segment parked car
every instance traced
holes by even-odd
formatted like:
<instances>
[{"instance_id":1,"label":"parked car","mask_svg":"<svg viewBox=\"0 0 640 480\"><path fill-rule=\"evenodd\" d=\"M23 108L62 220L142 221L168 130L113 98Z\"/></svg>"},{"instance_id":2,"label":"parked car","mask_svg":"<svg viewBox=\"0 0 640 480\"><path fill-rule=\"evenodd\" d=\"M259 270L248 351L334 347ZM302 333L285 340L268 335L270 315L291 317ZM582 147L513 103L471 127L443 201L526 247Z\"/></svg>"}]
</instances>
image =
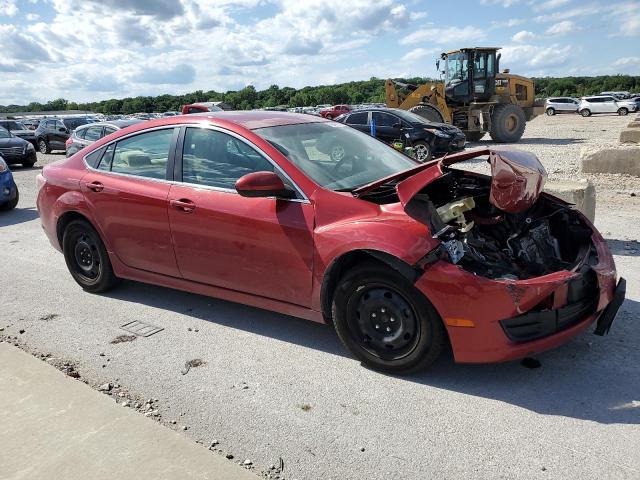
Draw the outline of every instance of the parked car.
<instances>
[{"instance_id":1,"label":"parked car","mask_svg":"<svg viewBox=\"0 0 640 480\"><path fill-rule=\"evenodd\" d=\"M211 112L222 111L222 108L216 106L214 102L198 102L200 103L187 104L182 107L182 114L191 114L196 113Z\"/></svg>"},{"instance_id":2,"label":"parked car","mask_svg":"<svg viewBox=\"0 0 640 480\"><path fill-rule=\"evenodd\" d=\"M10 131L14 135L32 143L35 148L36 144L35 135L34 131L28 129L24 124L19 121L13 120L8 120L0 119L0 126Z\"/></svg>"},{"instance_id":3,"label":"parked car","mask_svg":"<svg viewBox=\"0 0 640 480\"><path fill-rule=\"evenodd\" d=\"M114 287L120 277L222 298L320 322L332 322L342 342L362 363L387 372L404 373L429 366L449 343L456 361L465 363L503 361L536 354L564 343L596 322L596 334L606 334L624 297L625 280L618 281L613 259L605 240L586 217L563 201L541 191L547 174L535 156L526 152L483 149L456 153L437 161L418 163L366 134L342 124L302 114L250 111L174 117L139 124L105 137L70 158L45 166L38 178L37 205L43 228L51 244L63 253L72 278L85 290L100 293ZM318 144L334 142L353 146L340 162L318 150ZM474 159L490 163L492 177L457 168L458 163Z\"/></svg>"},{"instance_id":4,"label":"parked car","mask_svg":"<svg viewBox=\"0 0 640 480\"><path fill-rule=\"evenodd\" d=\"M578 109L579 113L584 117L588 117L593 114L604 113L618 113L618 115L627 115L631 109L630 103L622 102L612 96L592 96L590 97L581 97Z\"/></svg>"},{"instance_id":5,"label":"parked car","mask_svg":"<svg viewBox=\"0 0 640 480\"><path fill-rule=\"evenodd\" d=\"M167 112L163 112L162 115L164 117L168 117L173 116L180 115L180 112L174 111L165 111Z\"/></svg>"},{"instance_id":6,"label":"parked car","mask_svg":"<svg viewBox=\"0 0 640 480\"><path fill-rule=\"evenodd\" d=\"M66 150L66 156L69 157L76 153L87 146L104 137L119 130L135 124L143 122L143 120L137 119L129 119L127 120L117 120L105 122L99 122L78 127L65 142Z\"/></svg>"},{"instance_id":7,"label":"parked car","mask_svg":"<svg viewBox=\"0 0 640 480\"><path fill-rule=\"evenodd\" d=\"M19 201L19 193L18 188L14 180L11 172L3 156L0 153L0 211L5 211L14 209L17 205Z\"/></svg>"},{"instance_id":8,"label":"parked car","mask_svg":"<svg viewBox=\"0 0 640 480\"><path fill-rule=\"evenodd\" d=\"M43 119L38 126L35 132L36 138L36 143L39 151L44 154L47 154L54 150L66 150L66 141L77 127L91 123L88 119L80 117L74 118L51 118Z\"/></svg>"},{"instance_id":9,"label":"parked car","mask_svg":"<svg viewBox=\"0 0 640 480\"><path fill-rule=\"evenodd\" d=\"M353 109L348 105L335 105L330 107L319 109L319 115L324 118L331 120L336 118L341 115L349 112Z\"/></svg>"},{"instance_id":10,"label":"parked car","mask_svg":"<svg viewBox=\"0 0 640 480\"><path fill-rule=\"evenodd\" d=\"M574 98L568 97L554 97L546 99L545 104L545 110L547 115L551 116L557 113L576 113L578 110L579 100Z\"/></svg>"},{"instance_id":11,"label":"parked car","mask_svg":"<svg viewBox=\"0 0 640 480\"><path fill-rule=\"evenodd\" d=\"M598 95L603 96L613 96L617 98L618 99L625 99L630 97L631 96L630 92L626 91L613 91L609 92L602 92Z\"/></svg>"},{"instance_id":12,"label":"parked car","mask_svg":"<svg viewBox=\"0 0 640 480\"><path fill-rule=\"evenodd\" d=\"M344 123L365 133L372 133L372 121L375 125L375 137L386 143L391 143L400 139L408 139L409 146L413 146L416 159L421 162L428 161L432 156L439 156L464 149L466 140L464 133L457 127L444 123L432 122L408 111L400 109L384 108L371 108L353 111L336 119L336 121Z\"/></svg>"},{"instance_id":13,"label":"parked car","mask_svg":"<svg viewBox=\"0 0 640 480\"><path fill-rule=\"evenodd\" d=\"M37 159L36 152L33 144L21 138L14 135L6 129L0 126L0 153L7 164L21 164L25 167L31 167L36 163Z\"/></svg>"},{"instance_id":14,"label":"parked car","mask_svg":"<svg viewBox=\"0 0 640 480\"><path fill-rule=\"evenodd\" d=\"M23 119L22 122L29 130L35 130L38 126L41 120L37 119Z\"/></svg>"}]
</instances>

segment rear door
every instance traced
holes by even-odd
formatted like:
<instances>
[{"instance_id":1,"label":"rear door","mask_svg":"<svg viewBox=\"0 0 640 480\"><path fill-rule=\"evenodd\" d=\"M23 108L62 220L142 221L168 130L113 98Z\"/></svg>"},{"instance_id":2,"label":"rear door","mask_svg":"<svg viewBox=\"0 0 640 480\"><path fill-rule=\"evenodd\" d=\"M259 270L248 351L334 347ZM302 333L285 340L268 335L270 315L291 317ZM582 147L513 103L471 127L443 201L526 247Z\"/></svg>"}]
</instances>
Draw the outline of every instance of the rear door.
<instances>
[{"instance_id":1,"label":"rear door","mask_svg":"<svg viewBox=\"0 0 640 480\"><path fill-rule=\"evenodd\" d=\"M347 116L345 123L351 127L361 131L365 133L370 133L370 125L368 124L369 112L362 111L360 112L354 112Z\"/></svg>"},{"instance_id":2,"label":"rear door","mask_svg":"<svg viewBox=\"0 0 640 480\"><path fill-rule=\"evenodd\" d=\"M172 245L167 212L170 183L167 179L167 170L172 163L179 129L171 127L151 130L133 135L108 145L95 169L91 168L82 180L81 186L93 216L105 237L109 247L124 264L133 268L176 277L180 277Z\"/></svg>"},{"instance_id":3,"label":"rear door","mask_svg":"<svg viewBox=\"0 0 640 480\"><path fill-rule=\"evenodd\" d=\"M376 137L385 142L389 143L397 139L401 138L401 130L395 126L401 124L401 120L395 116L385 112L374 111L372 114L372 120L375 124Z\"/></svg>"},{"instance_id":4,"label":"rear door","mask_svg":"<svg viewBox=\"0 0 640 480\"><path fill-rule=\"evenodd\" d=\"M300 305L310 306L313 250L313 207L301 193L297 199L249 198L239 196L234 187L236 180L249 173L259 171L276 171L285 182L295 188L281 171L253 146L236 136L221 130L187 127L184 136L183 148L178 147L177 168L176 182L172 185L169 197L169 217L174 246L181 274L185 279Z\"/></svg>"},{"instance_id":5,"label":"rear door","mask_svg":"<svg viewBox=\"0 0 640 480\"><path fill-rule=\"evenodd\" d=\"M617 104L616 99L613 97L605 97L603 103L603 112L609 113L613 113L617 112L618 108L619 108Z\"/></svg>"}]
</instances>

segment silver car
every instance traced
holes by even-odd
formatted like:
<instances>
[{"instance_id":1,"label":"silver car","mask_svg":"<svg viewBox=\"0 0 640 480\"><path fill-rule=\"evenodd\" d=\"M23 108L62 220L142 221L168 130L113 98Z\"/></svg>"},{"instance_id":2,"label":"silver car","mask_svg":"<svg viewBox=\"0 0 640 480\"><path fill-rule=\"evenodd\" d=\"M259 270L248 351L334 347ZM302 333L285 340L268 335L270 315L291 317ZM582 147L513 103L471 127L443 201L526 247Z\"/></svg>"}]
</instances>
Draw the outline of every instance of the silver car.
<instances>
[{"instance_id":1,"label":"silver car","mask_svg":"<svg viewBox=\"0 0 640 480\"><path fill-rule=\"evenodd\" d=\"M77 128L75 130L66 142L66 156L69 157L85 147L95 142L105 136L134 124L141 123L143 120L135 119L118 120L94 123L90 123Z\"/></svg>"},{"instance_id":2,"label":"silver car","mask_svg":"<svg viewBox=\"0 0 640 480\"><path fill-rule=\"evenodd\" d=\"M551 116L557 113L574 113L578 111L579 100L569 97L554 97L546 99L545 104L545 110L547 115Z\"/></svg>"},{"instance_id":3,"label":"silver car","mask_svg":"<svg viewBox=\"0 0 640 480\"><path fill-rule=\"evenodd\" d=\"M599 95L599 96L582 97L579 106L579 113L584 117L588 117L593 114L604 113L618 113L618 115L627 115L631 111L635 111L635 104L629 101L619 100L612 96Z\"/></svg>"}]
</instances>

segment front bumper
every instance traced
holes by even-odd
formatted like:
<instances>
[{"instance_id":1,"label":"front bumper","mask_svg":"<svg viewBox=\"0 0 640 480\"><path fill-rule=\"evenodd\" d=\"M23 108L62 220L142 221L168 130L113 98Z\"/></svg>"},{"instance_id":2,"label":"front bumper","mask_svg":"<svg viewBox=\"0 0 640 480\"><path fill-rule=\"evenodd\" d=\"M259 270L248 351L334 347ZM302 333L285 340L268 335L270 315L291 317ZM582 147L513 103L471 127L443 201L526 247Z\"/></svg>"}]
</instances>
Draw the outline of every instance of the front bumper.
<instances>
[{"instance_id":1,"label":"front bumper","mask_svg":"<svg viewBox=\"0 0 640 480\"><path fill-rule=\"evenodd\" d=\"M435 153L449 153L464 150L466 141L465 135L456 136L448 139L444 138L436 137L434 144L434 149Z\"/></svg>"},{"instance_id":2,"label":"front bumper","mask_svg":"<svg viewBox=\"0 0 640 480\"><path fill-rule=\"evenodd\" d=\"M7 171L0 173L0 204L5 203L14 199L16 195L17 188L10 171Z\"/></svg>"},{"instance_id":3,"label":"front bumper","mask_svg":"<svg viewBox=\"0 0 640 480\"><path fill-rule=\"evenodd\" d=\"M577 272L562 271L541 277L524 280L494 280L475 275L447 262L439 261L429 266L415 285L431 302L442 318L448 333L455 360L460 363L486 363L512 360L547 351L563 344L586 329L598 319L598 324L595 333L602 334L607 332L624 298L625 282L622 278L616 288L616 272L612 257L602 237L595 230L593 238L599 261L590 271L592 278L590 285L583 285L583 276ZM582 288L587 289L577 294L571 293ZM545 302L551 302L551 306L544 308Z\"/></svg>"},{"instance_id":4,"label":"front bumper","mask_svg":"<svg viewBox=\"0 0 640 480\"><path fill-rule=\"evenodd\" d=\"M14 164L33 163L37 162L37 156L35 150L26 150L22 153L16 154L11 154L3 153L3 157L5 161L8 165Z\"/></svg>"}]
</instances>

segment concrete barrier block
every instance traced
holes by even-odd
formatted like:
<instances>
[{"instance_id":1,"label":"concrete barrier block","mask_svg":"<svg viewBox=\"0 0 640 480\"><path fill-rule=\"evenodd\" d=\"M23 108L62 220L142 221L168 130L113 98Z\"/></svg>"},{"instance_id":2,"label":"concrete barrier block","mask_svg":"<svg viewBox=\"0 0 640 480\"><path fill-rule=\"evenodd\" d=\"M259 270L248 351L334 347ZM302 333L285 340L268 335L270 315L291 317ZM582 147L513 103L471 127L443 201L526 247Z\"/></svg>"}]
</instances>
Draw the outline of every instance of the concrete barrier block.
<instances>
[{"instance_id":1,"label":"concrete barrier block","mask_svg":"<svg viewBox=\"0 0 640 480\"><path fill-rule=\"evenodd\" d=\"M640 129L629 129L621 131L620 136L620 143L640 143Z\"/></svg>"},{"instance_id":2,"label":"concrete barrier block","mask_svg":"<svg viewBox=\"0 0 640 480\"><path fill-rule=\"evenodd\" d=\"M635 175L640 177L640 145L626 144L622 145L591 149L583 149L581 153L581 171L585 173L609 173Z\"/></svg>"},{"instance_id":3,"label":"concrete barrier block","mask_svg":"<svg viewBox=\"0 0 640 480\"><path fill-rule=\"evenodd\" d=\"M587 180L576 181L562 180L551 180L545 183L544 191L565 201L574 204L576 208L582 212L592 223L595 218L596 194L593 184Z\"/></svg>"}]
</instances>

